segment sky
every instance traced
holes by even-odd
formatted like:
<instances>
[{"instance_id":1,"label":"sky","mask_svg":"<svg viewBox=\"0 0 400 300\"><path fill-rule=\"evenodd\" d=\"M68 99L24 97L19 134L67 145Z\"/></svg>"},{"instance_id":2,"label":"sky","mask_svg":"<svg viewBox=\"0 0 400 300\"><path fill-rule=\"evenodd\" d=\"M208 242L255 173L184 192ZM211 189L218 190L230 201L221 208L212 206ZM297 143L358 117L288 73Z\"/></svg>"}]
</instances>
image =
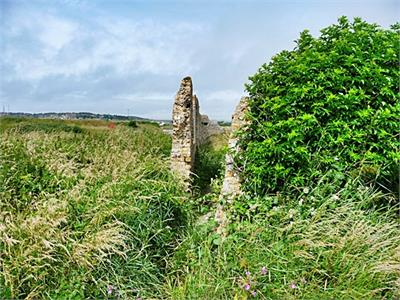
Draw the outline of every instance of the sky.
<instances>
[{"instance_id":1,"label":"sky","mask_svg":"<svg viewBox=\"0 0 400 300\"><path fill-rule=\"evenodd\" d=\"M12 112L77 112L81 111L97 113L127 114L156 119L171 119L172 105L181 80L185 76L192 77L195 92L199 99L201 112L216 120L230 120L232 112L242 96L246 94L244 85L262 64L269 62L272 56L283 50L293 49L301 31L308 28L316 37L321 29L335 23L340 16L359 17L387 28L399 20L400 1L386 0L346 0L341 1L317 0L288 1L282 0L212 0L157 0L90 0L0 0L0 106Z\"/></svg>"}]
</instances>

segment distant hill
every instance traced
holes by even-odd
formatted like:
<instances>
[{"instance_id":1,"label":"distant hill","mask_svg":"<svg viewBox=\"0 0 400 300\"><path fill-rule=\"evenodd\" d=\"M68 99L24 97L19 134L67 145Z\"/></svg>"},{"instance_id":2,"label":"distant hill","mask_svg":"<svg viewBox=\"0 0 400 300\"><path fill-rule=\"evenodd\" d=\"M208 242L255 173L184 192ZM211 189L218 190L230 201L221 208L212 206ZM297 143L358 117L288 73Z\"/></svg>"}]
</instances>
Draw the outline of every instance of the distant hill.
<instances>
[{"instance_id":1,"label":"distant hill","mask_svg":"<svg viewBox=\"0 0 400 300\"><path fill-rule=\"evenodd\" d=\"M127 120L150 121L150 119L143 118L135 116L116 115L110 114L98 114L87 112L66 112L58 113L54 112L42 113L33 113L13 112L8 113L0 113L0 116L7 115L7 116L22 117L40 118L57 119L90 119L113 120Z\"/></svg>"}]
</instances>

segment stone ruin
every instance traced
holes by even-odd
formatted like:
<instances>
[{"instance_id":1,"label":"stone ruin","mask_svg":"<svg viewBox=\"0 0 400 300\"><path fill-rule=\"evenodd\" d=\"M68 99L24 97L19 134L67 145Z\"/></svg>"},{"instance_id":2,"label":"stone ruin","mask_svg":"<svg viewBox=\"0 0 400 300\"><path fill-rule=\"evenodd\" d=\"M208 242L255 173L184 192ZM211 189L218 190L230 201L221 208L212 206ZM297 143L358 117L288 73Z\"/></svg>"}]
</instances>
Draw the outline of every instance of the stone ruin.
<instances>
[{"instance_id":1,"label":"stone ruin","mask_svg":"<svg viewBox=\"0 0 400 300\"><path fill-rule=\"evenodd\" d=\"M196 150L202 144L213 134L218 134L223 132L222 128L215 122L211 121L206 115L201 115L198 98L193 93L192 81L190 77L185 77L182 81L174 102L172 120L173 126L171 160L171 169L184 180L189 191L190 190L191 178L194 165ZM225 200L228 205L232 204L233 199L241 194L241 185L239 173L240 171L235 164L234 159L235 154L240 152L238 141L237 132L246 124L245 115L248 108L248 97L242 97L232 116L231 133L228 144L229 150L226 156L225 163L226 163L225 174L220 196L221 200ZM224 205L219 204L216 209L214 219L219 225L216 231L223 236L226 235L226 230L228 222L225 211ZM220 201L221 204L225 201Z\"/></svg>"},{"instance_id":2,"label":"stone ruin","mask_svg":"<svg viewBox=\"0 0 400 300\"><path fill-rule=\"evenodd\" d=\"M238 141L237 133L242 127L246 125L245 114L248 108L248 97L242 97L232 116L231 132L228 144L229 149L225 159L225 174L220 196L220 200L225 199L228 205L232 204L234 198L241 194L241 183L239 175L240 171L237 165L235 165L234 156L240 152ZM225 235L228 222L225 211L225 206L219 203L216 209L214 220L218 223L217 233L221 235ZM219 202L223 204L223 201Z\"/></svg>"},{"instance_id":3,"label":"stone ruin","mask_svg":"<svg viewBox=\"0 0 400 300\"><path fill-rule=\"evenodd\" d=\"M208 116L200 114L199 102L197 96L193 94L193 87L191 77L185 77L182 81L179 89L176 95L173 107L172 123L173 125L171 159L171 168L176 174L182 178L189 189L191 181L191 175L193 171L196 151L199 146L205 142L211 135L215 134L222 133L223 129L215 122L211 121Z\"/></svg>"},{"instance_id":4,"label":"stone ruin","mask_svg":"<svg viewBox=\"0 0 400 300\"><path fill-rule=\"evenodd\" d=\"M240 151L238 144L238 140L237 133L246 123L245 117L245 113L248 107L248 97L242 97L234 112L232 116L231 133L228 144L229 150L226 155L225 164L225 174L221 192L221 196L225 198L230 201L241 193L240 188L241 185L240 182L239 170L234 161L234 155Z\"/></svg>"}]
</instances>

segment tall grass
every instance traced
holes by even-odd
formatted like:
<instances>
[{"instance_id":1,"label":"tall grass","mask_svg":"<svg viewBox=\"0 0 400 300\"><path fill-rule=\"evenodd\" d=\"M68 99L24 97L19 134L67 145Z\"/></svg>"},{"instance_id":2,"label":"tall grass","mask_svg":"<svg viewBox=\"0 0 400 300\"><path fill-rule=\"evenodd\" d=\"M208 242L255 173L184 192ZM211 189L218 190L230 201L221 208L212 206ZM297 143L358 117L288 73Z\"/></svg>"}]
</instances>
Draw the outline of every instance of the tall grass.
<instances>
[{"instance_id":1,"label":"tall grass","mask_svg":"<svg viewBox=\"0 0 400 300\"><path fill-rule=\"evenodd\" d=\"M29 299L47 298L52 299L74 299L116 297L131 299L138 297L159 297L167 260L171 255L179 239L188 217L183 190L179 183L169 171L167 162L170 149L170 138L154 127L143 125L137 130L118 125L115 129L89 130L78 132L58 130L46 131L32 123L30 130L8 124L4 127L1 135L0 204L0 262L1 266L0 287L0 298Z\"/></svg>"},{"instance_id":2,"label":"tall grass","mask_svg":"<svg viewBox=\"0 0 400 300\"><path fill-rule=\"evenodd\" d=\"M387 196L352 181L343 188L338 188L328 196L325 191L330 188L328 183L320 186L296 199L297 206L290 206L278 199L267 199L278 204L265 211L258 210L257 200L249 208L248 217L235 217L236 209L232 207L231 216L231 225L228 236L224 239L215 233L215 225L212 221L204 225L195 225L177 251L165 289L171 299L245 299L249 298L264 299L397 299L400 295L400 230L396 216L391 210L384 212L365 208ZM320 197L318 205L308 206ZM258 203L265 203L265 199L260 199Z\"/></svg>"},{"instance_id":3,"label":"tall grass","mask_svg":"<svg viewBox=\"0 0 400 300\"><path fill-rule=\"evenodd\" d=\"M223 142L210 139L206 143L199 146L196 152L195 162L194 169L194 180L193 184L195 193L195 195L200 196L211 192L210 185L212 180L218 178L222 177L224 170L225 154L227 149L221 145Z\"/></svg>"},{"instance_id":4,"label":"tall grass","mask_svg":"<svg viewBox=\"0 0 400 300\"><path fill-rule=\"evenodd\" d=\"M260 198L243 195L226 210L230 221L226 238L216 234L217 223L209 219L193 217L210 211L220 199L218 190L221 180L225 137L215 137L199 151L197 186L206 189L211 184L211 194L197 193L190 199L177 179L169 172L170 137L154 126L139 123L136 129L121 123L108 128L108 122L29 120L1 120L0 168L0 298L27 299L309 299L396 299L400 297L400 230L398 222L398 207L391 196L364 185L352 173L344 186L342 178L336 182L324 178L312 188L301 187L297 197L277 194ZM82 131L65 130L65 126L78 126ZM387 208L381 203L392 203Z\"/></svg>"}]
</instances>

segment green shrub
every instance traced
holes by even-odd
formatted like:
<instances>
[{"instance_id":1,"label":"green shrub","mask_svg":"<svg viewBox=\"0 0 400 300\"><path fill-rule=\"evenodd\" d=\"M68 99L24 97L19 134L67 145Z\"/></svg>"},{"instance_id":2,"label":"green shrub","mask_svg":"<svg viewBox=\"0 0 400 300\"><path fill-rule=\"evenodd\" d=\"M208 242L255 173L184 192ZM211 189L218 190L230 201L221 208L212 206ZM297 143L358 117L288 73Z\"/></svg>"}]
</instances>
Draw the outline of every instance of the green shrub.
<instances>
[{"instance_id":1,"label":"green shrub","mask_svg":"<svg viewBox=\"0 0 400 300\"><path fill-rule=\"evenodd\" d=\"M156 127L160 127L159 123L155 121L147 121L142 120L138 121L139 124L143 124L152 126Z\"/></svg>"},{"instance_id":2,"label":"green shrub","mask_svg":"<svg viewBox=\"0 0 400 300\"><path fill-rule=\"evenodd\" d=\"M127 124L127 126L133 128L137 128L138 127L136 121L131 120L131 122L130 120Z\"/></svg>"},{"instance_id":3,"label":"green shrub","mask_svg":"<svg viewBox=\"0 0 400 300\"><path fill-rule=\"evenodd\" d=\"M84 130L80 127L76 125L75 125L73 126L72 127L71 132L76 133L82 133L83 131Z\"/></svg>"},{"instance_id":4,"label":"green shrub","mask_svg":"<svg viewBox=\"0 0 400 300\"><path fill-rule=\"evenodd\" d=\"M246 87L250 95L250 111L248 115L251 125L241 133L241 145L243 149L243 156L239 159L243 167L244 188L248 191L263 194L280 191L296 192L296 188L314 185L319 178L328 173L335 177L350 169L355 169L355 173L361 173L367 181L372 180L387 190L393 190L396 184L400 157L399 126L400 106L398 87L399 70L398 66L400 47L399 24L394 25L389 29L383 29L374 24L369 24L356 17L352 23L342 16L337 23L322 30L319 38L312 37L307 30L301 33L295 49L291 51L284 51L275 56L269 64L264 64L254 76Z\"/></svg>"}]
</instances>

